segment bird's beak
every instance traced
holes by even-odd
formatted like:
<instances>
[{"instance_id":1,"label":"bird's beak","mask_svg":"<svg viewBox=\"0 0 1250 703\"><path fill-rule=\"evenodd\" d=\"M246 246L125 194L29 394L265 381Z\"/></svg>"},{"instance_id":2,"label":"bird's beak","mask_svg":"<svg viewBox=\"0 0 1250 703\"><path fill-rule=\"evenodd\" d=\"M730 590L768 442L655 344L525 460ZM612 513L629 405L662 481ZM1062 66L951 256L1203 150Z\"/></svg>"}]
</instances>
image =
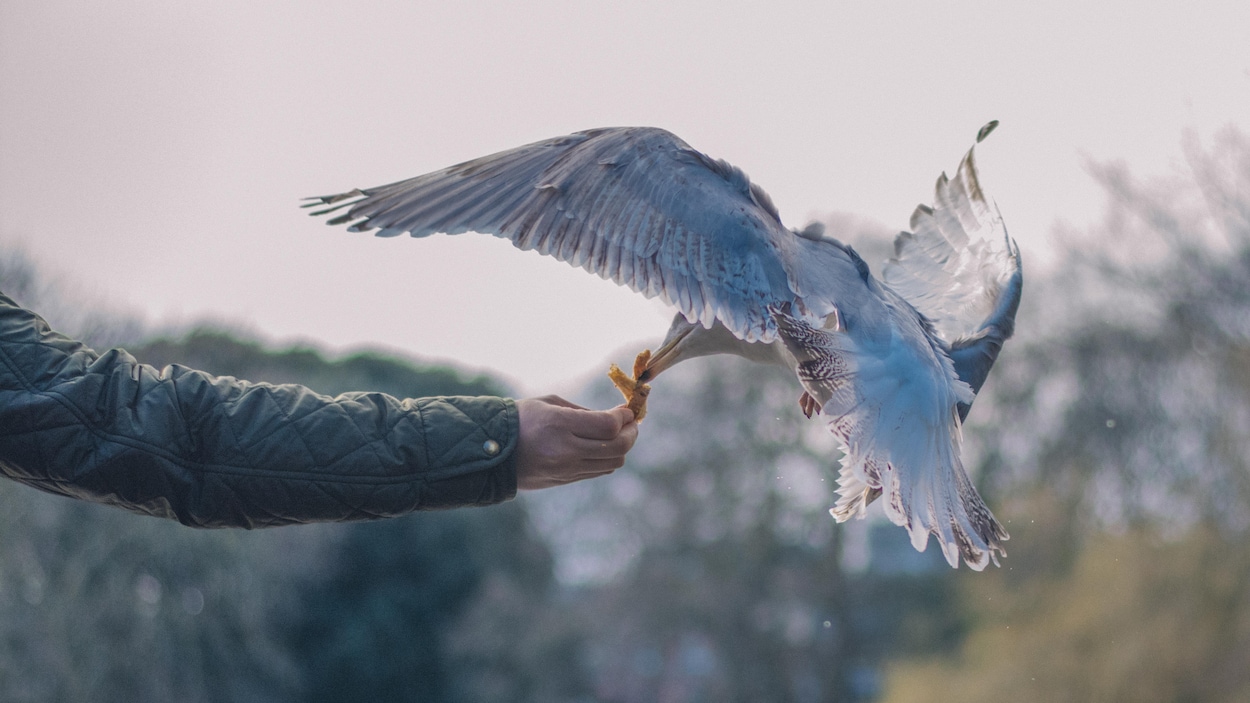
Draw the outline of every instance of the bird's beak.
<instances>
[{"instance_id":1,"label":"bird's beak","mask_svg":"<svg viewBox=\"0 0 1250 703\"><path fill-rule=\"evenodd\" d=\"M686 326L669 335L658 349L652 354L651 359L638 379L641 382L648 382L652 380L662 372L676 363L682 357L677 352L678 345L695 327Z\"/></svg>"}]
</instances>

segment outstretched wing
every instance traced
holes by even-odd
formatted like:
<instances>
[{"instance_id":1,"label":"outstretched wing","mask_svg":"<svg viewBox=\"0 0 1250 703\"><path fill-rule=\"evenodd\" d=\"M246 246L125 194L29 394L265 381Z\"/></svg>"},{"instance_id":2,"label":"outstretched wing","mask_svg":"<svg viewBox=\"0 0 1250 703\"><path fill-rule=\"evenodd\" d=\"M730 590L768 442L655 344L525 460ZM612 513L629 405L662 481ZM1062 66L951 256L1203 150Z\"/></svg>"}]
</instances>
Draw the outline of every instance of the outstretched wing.
<instances>
[{"instance_id":1,"label":"outstretched wing","mask_svg":"<svg viewBox=\"0 0 1250 703\"><path fill-rule=\"evenodd\" d=\"M868 503L883 495L886 517L908 530L914 548L923 551L931 534L935 535L947 561L956 567L961 558L974 570L981 570L1001 552L1008 535L991 514L965 472L960 457L960 429L954 410L957 403L971 401L972 391L955 377L950 362L931 347L926 333L914 315L895 318L898 334L887 355L859 347L855 336L839 329L825 330L795 316L784 306L771 308L782 340L797 362L796 372L807 393L817 400L833 434L841 441L843 452L838 501L831 512L839 522L862 515Z\"/></svg>"},{"instance_id":2,"label":"outstretched wing","mask_svg":"<svg viewBox=\"0 0 1250 703\"><path fill-rule=\"evenodd\" d=\"M911 218L911 232L900 232L895 241L895 255L882 270L882 280L930 320L936 333L949 345L948 351L958 375L975 393L980 390L1004 342L1011 336L1022 290L1022 267L1019 249L1008 235L1000 213L986 199L978 178L974 155L975 146L968 151L952 180L944 172L937 182L933 207L918 205ZM992 121L978 132L978 144L998 125ZM961 404L960 417L966 417L970 404Z\"/></svg>"},{"instance_id":3,"label":"outstretched wing","mask_svg":"<svg viewBox=\"0 0 1250 703\"><path fill-rule=\"evenodd\" d=\"M735 336L748 341L771 341L776 330L766 305L791 298L783 263L795 236L784 228L770 198L738 169L695 150L667 131L653 128L612 128L592 130L538 142L393 184L317 198L312 205L329 205L312 213L319 216L342 210L328 224L348 224L351 231L379 230L377 236L448 234L476 231L510 239L517 248L537 250L651 297L658 296L707 328L718 318Z\"/></svg>"}]
</instances>

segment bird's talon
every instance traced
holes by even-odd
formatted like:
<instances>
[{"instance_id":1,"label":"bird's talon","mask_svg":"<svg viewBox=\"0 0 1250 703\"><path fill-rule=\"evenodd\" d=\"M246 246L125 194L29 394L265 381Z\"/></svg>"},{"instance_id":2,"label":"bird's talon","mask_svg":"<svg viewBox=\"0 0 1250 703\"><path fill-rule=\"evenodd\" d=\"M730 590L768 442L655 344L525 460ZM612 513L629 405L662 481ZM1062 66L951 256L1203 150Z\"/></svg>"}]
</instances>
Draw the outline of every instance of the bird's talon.
<instances>
[{"instance_id":1,"label":"bird's talon","mask_svg":"<svg viewBox=\"0 0 1250 703\"><path fill-rule=\"evenodd\" d=\"M819 403L808 393L805 391L801 396L799 400L800 407L804 414L808 419L812 418L813 414L820 414L821 410Z\"/></svg>"}]
</instances>

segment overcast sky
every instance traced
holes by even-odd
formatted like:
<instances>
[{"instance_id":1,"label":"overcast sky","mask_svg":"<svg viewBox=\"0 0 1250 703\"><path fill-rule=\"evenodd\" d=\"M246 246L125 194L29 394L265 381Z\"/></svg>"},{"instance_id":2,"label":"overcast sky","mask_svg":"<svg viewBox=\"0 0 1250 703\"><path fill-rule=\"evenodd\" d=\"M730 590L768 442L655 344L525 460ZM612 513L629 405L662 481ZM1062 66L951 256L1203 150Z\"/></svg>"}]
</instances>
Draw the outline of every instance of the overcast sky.
<instances>
[{"instance_id":1,"label":"overcast sky","mask_svg":"<svg viewBox=\"0 0 1250 703\"><path fill-rule=\"evenodd\" d=\"M827 212L852 212L901 229L916 203L929 200L936 175L954 168L982 123L998 118L1003 125L980 151L983 179L1032 265L1043 265L1055 222L1085 225L1097 218L1102 197L1082 168L1086 159L1124 159L1138 174L1163 173L1180 160L1182 132L1192 128L1204 142L1225 123L1250 129L1250 2L728 2L225 2L3 0L0 4L0 243L23 245L44 270L73 283L75 291L164 324L212 318L250 327L273 341L313 340L334 350L378 345L500 373L525 392L570 391L574 384L662 335L672 314L660 304L562 264L484 236L380 239L328 227L297 210L298 198L389 182L532 141L596 126L651 125L669 128L696 148L740 166L770 193L791 227Z\"/></svg>"}]
</instances>

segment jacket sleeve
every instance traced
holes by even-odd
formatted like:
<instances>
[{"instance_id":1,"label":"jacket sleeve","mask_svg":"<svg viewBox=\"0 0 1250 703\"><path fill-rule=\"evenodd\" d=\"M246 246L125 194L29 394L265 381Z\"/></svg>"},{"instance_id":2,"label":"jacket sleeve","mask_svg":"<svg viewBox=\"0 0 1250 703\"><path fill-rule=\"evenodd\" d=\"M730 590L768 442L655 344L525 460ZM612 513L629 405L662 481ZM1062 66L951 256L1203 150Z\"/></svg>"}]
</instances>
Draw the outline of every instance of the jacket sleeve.
<instances>
[{"instance_id":1,"label":"jacket sleeve","mask_svg":"<svg viewBox=\"0 0 1250 703\"><path fill-rule=\"evenodd\" d=\"M417 510L498 503L516 495L514 455L518 431L516 407L512 400L490 397L446 397L400 400L382 393L355 393L329 398L301 386L251 383L176 366L158 370L115 348L102 354L50 330L43 320L0 293L0 474L49 492L113 505L199 527L259 527L308 522L361 520L394 516Z\"/></svg>"}]
</instances>

